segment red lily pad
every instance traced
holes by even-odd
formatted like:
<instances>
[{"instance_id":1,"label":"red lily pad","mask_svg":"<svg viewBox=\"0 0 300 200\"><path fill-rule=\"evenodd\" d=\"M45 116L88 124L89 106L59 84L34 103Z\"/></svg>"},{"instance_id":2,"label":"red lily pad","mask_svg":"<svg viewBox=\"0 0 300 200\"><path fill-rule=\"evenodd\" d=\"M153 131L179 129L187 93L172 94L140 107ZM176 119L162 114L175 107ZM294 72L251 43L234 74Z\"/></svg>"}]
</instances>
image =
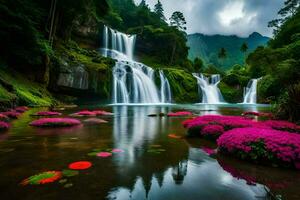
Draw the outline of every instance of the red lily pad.
<instances>
[{"instance_id":1,"label":"red lily pad","mask_svg":"<svg viewBox=\"0 0 300 200\"><path fill-rule=\"evenodd\" d=\"M69 168L75 170L84 170L90 168L92 165L92 163L87 161L77 161L79 162L74 162L69 165Z\"/></svg>"}]
</instances>

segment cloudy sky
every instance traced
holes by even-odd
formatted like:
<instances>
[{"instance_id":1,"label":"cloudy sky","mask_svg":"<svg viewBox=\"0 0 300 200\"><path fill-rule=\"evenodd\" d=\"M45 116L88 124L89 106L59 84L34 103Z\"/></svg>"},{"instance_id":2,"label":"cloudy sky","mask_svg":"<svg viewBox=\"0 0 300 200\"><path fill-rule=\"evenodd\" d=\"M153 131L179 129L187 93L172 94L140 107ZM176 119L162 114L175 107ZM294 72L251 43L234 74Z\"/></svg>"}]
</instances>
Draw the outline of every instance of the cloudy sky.
<instances>
[{"instance_id":1,"label":"cloudy sky","mask_svg":"<svg viewBox=\"0 0 300 200\"><path fill-rule=\"evenodd\" d=\"M283 6L284 0L161 0L164 7L166 17L169 18L174 11L179 11L183 12L187 22L187 33L193 33L197 32L210 35L214 34L233 35L233 34L244 37L255 31L267 36L272 36L272 30L267 27L268 22L277 17L278 10ZM151 9L158 0L146 0ZM136 4L142 0L135 0Z\"/></svg>"}]
</instances>

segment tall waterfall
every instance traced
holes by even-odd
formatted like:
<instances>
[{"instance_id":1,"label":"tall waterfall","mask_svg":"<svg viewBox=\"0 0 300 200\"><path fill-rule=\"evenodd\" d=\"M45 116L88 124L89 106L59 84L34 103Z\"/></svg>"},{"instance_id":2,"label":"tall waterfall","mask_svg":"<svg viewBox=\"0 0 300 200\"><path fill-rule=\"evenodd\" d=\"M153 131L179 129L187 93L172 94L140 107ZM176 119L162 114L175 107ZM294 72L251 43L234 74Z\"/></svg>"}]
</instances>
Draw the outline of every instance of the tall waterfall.
<instances>
[{"instance_id":1,"label":"tall waterfall","mask_svg":"<svg viewBox=\"0 0 300 200\"><path fill-rule=\"evenodd\" d=\"M257 102L257 86L259 79L251 79L248 84L246 88L244 88L244 98L243 103L246 104L256 104Z\"/></svg>"},{"instance_id":2,"label":"tall waterfall","mask_svg":"<svg viewBox=\"0 0 300 200\"><path fill-rule=\"evenodd\" d=\"M108 56L116 60L116 64L113 69L113 87L112 104L126 104L135 103L148 104L171 103L171 92L169 83L164 74L163 71L159 71L161 83L161 87L160 92L155 84L155 71L150 67L134 60L134 52L136 37L135 35L128 35L117 31L106 26L105 25L103 33L103 38L104 46L102 50L104 56Z\"/></svg>"},{"instance_id":3,"label":"tall waterfall","mask_svg":"<svg viewBox=\"0 0 300 200\"><path fill-rule=\"evenodd\" d=\"M213 104L218 104L225 103L225 102L221 93L218 87L218 85L221 79L219 74L212 75L210 78L205 77L203 74L199 74L195 73L192 75L197 79L199 90L200 91L202 91L202 103Z\"/></svg>"}]
</instances>

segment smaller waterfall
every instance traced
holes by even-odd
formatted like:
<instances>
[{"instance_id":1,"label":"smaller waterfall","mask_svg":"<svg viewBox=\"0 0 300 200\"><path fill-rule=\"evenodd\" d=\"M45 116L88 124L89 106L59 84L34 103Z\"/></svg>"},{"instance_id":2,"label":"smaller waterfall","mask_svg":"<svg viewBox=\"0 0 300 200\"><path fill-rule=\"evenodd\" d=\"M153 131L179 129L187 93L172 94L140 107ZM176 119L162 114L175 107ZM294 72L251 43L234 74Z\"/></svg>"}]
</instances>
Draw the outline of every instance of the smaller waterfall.
<instances>
[{"instance_id":1,"label":"smaller waterfall","mask_svg":"<svg viewBox=\"0 0 300 200\"><path fill-rule=\"evenodd\" d=\"M256 104L257 102L257 86L259 79L251 79L248 84L246 88L244 88L244 97L243 104Z\"/></svg>"},{"instance_id":2,"label":"smaller waterfall","mask_svg":"<svg viewBox=\"0 0 300 200\"><path fill-rule=\"evenodd\" d=\"M208 78L201 74L194 73L193 76L197 79L199 90L200 91L202 91L202 103L211 104L218 104L225 103L225 102L221 93L218 87L218 85L221 79L219 74L215 74Z\"/></svg>"},{"instance_id":3,"label":"smaller waterfall","mask_svg":"<svg viewBox=\"0 0 300 200\"><path fill-rule=\"evenodd\" d=\"M170 103L172 102L172 98L170 85L168 80L165 76L163 71L161 70L159 70L161 86L160 93L161 93L160 95L162 104L163 103Z\"/></svg>"}]
</instances>

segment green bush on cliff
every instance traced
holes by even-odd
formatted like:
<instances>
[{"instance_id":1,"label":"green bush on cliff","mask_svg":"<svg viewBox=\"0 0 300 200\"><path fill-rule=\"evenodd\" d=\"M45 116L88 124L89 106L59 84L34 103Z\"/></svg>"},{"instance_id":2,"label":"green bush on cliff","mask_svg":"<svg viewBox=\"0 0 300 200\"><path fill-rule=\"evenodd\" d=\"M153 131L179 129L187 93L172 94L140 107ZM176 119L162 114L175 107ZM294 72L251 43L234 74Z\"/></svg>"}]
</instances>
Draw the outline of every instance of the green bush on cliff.
<instances>
[{"instance_id":1,"label":"green bush on cliff","mask_svg":"<svg viewBox=\"0 0 300 200\"><path fill-rule=\"evenodd\" d=\"M184 70L180 69L168 68L164 68L166 69L163 69L165 74L169 81L171 87L173 98L176 103L184 103L199 102L198 87L196 79L192 76L192 74Z\"/></svg>"}]
</instances>

